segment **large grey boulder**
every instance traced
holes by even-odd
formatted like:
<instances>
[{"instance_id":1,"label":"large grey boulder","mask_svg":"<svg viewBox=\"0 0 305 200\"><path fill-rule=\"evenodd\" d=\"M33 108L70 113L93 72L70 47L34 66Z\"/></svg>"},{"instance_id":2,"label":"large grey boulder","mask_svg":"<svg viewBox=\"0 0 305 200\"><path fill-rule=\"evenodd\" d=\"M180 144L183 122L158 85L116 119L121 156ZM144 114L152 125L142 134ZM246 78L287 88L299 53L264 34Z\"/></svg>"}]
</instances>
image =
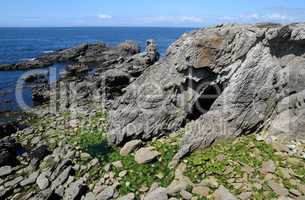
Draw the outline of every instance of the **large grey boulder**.
<instances>
[{"instance_id":1,"label":"large grey boulder","mask_svg":"<svg viewBox=\"0 0 305 200\"><path fill-rule=\"evenodd\" d=\"M187 33L170 46L164 59L150 67L135 81L127 87L124 95L117 101L117 105L110 111L108 140L112 144L118 145L133 139L148 139L168 134L186 125L186 133L182 140L180 149L174 160L176 161L186 154L198 148L204 148L219 140L257 132L265 128L270 134L280 135L286 138L304 137L305 115L304 109L305 81L305 24L294 24L283 26L275 24L260 24L258 25L223 25Z\"/></svg>"}]
</instances>

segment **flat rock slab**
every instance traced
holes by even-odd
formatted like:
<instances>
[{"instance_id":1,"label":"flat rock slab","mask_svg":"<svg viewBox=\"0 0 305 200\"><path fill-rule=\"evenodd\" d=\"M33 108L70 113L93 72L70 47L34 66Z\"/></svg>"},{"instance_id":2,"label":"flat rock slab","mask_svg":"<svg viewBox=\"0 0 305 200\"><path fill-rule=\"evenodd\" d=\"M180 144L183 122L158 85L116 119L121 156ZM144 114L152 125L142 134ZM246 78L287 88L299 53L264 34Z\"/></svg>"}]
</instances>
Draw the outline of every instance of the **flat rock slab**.
<instances>
[{"instance_id":1,"label":"flat rock slab","mask_svg":"<svg viewBox=\"0 0 305 200\"><path fill-rule=\"evenodd\" d=\"M145 147L147 148L142 148L136 152L135 157L135 161L139 164L145 164L151 162L159 156L160 156L160 153L157 151L156 151L149 147Z\"/></svg>"}]
</instances>

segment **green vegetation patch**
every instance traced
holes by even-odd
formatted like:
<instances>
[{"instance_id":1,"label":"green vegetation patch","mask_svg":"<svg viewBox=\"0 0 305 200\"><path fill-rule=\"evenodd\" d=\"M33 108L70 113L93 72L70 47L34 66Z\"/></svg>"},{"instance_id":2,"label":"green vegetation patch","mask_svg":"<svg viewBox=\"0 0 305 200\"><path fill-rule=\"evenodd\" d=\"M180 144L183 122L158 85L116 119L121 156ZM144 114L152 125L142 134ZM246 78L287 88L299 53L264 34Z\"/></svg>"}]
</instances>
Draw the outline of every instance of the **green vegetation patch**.
<instances>
[{"instance_id":1,"label":"green vegetation patch","mask_svg":"<svg viewBox=\"0 0 305 200\"><path fill-rule=\"evenodd\" d=\"M218 143L207 149L196 151L187 158L185 160L188 166L187 175L195 183L199 183L203 180L209 177L215 177L218 183L229 189L233 194L237 195L245 191L243 187L247 186L253 189L253 193L252 197L255 199L270 198L276 197L276 195L264 182L261 189L256 189L252 187L258 180L264 180L264 176L261 172L262 163L268 160L272 160L277 164L285 163L285 158L279 156L272 147L272 146L262 141L257 141L255 135L250 135L239 138L233 141L227 141ZM300 178L304 174L304 170L299 168L295 172L300 174ZM242 181L243 185L239 188L236 186L239 181ZM288 182L284 182L283 184L288 186Z\"/></svg>"}]
</instances>

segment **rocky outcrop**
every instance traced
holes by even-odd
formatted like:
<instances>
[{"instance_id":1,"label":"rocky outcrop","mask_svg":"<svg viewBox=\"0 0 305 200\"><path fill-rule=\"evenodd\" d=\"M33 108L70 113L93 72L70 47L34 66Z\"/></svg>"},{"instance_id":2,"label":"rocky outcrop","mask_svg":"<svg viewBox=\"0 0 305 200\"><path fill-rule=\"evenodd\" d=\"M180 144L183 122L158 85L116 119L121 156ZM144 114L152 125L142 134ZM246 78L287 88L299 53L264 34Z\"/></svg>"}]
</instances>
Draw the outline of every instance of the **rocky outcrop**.
<instances>
[{"instance_id":1,"label":"rocky outcrop","mask_svg":"<svg viewBox=\"0 0 305 200\"><path fill-rule=\"evenodd\" d=\"M47 67L54 64L59 63L79 63L94 64L117 59L122 56L130 56L140 52L139 47L135 43L127 41L127 42L121 44L116 47L112 48L108 47L103 43L91 44L83 44L76 47L57 51L49 54L43 55L33 60L30 60L23 63L13 64L4 64L0 65L0 70L25 70L37 68Z\"/></svg>"},{"instance_id":2,"label":"rocky outcrop","mask_svg":"<svg viewBox=\"0 0 305 200\"><path fill-rule=\"evenodd\" d=\"M146 48L144 52L138 53L138 48L134 43L126 42L119 45L123 53L117 54L121 56L111 58L110 57L102 62L97 63L95 67L91 67L87 64L83 63L74 63L67 66L64 74L55 86L50 87L49 83L37 85L33 90L33 101L39 105L54 99L55 98L59 98L62 105L65 107L90 104L94 101L101 103L104 107L109 107L116 98L124 94L124 89L146 70L148 68L156 62L157 62L160 56L158 50L154 41L148 39Z\"/></svg>"},{"instance_id":3,"label":"rocky outcrop","mask_svg":"<svg viewBox=\"0 0 305 200\"><path fill-rule=\"evenodd\" d=\"M187 124L186 132L175 160L198 148L204 148L219 140L256 132L265 129L271 134L280 134L285 138L304 137L303 129L305 125L304 121L304 82L305 28L305 24L293 24L285 26L269 24L261 24L257 25L224 25L200 30L185 34L168 49L166 58L152 66L141 75L137 80L127 87L125 94L120 98L117 105L110 112L109 142L113 144L120 144L127 140L138 138L147 139L171 133Z\"/></svg>"}]
</instances>

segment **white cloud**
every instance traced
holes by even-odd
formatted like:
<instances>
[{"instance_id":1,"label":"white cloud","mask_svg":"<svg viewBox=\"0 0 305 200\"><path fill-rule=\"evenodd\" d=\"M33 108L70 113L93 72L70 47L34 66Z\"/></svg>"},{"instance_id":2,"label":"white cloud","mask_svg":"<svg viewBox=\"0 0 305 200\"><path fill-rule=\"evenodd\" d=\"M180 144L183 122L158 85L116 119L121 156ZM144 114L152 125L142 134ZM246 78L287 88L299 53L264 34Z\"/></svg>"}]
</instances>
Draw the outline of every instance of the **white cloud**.
<instances>
[{"instance_id":1,"label":"white cloud","mask_svg":"<svg viewBox=\"0 0 305 200\"><path fill-rule=\"evenodd\" d=\"M97 18L104 20L108 20L112 19L112 16L110 15L105 14L101 14L97 16L99 17Z\"/></svg>"},{"instance_id":2,"label":"white cloud","mask_svg":"<svg viewBox=\"0 0 305 200\"><path fill-rule=\"evenodd\" d=\"M285 15L277 13L273 13L266 16L266 17L271 20L291 20L292 18L292 17Z\"/></svg>"},{"instance_id":3,"label":"white cloud","mask_svg":"<svg viewBox=\"0 0 305 200\"><path fill-rule=\"evenodd\" d=\"M154 17L150 20L162 22L181 23L205 23L206 21L206 19L201 17L191 16L157 16L159 17Z\"/></svg>"},{"instance_id":4,"label":"white cloud","mask_svg":"<svg viewBox=\"0 0 305 200\"><path fill-rule=\"evenodd\" d=\"M238 16L234 16L222 18L223 20L231 22L264 22L268 21L273 22L291 22L296 20L297 19L295 16L284 14L279 13L275 12L270 12L272 13L255 13L245 14Z\"/></svg>"}]
</instances>

